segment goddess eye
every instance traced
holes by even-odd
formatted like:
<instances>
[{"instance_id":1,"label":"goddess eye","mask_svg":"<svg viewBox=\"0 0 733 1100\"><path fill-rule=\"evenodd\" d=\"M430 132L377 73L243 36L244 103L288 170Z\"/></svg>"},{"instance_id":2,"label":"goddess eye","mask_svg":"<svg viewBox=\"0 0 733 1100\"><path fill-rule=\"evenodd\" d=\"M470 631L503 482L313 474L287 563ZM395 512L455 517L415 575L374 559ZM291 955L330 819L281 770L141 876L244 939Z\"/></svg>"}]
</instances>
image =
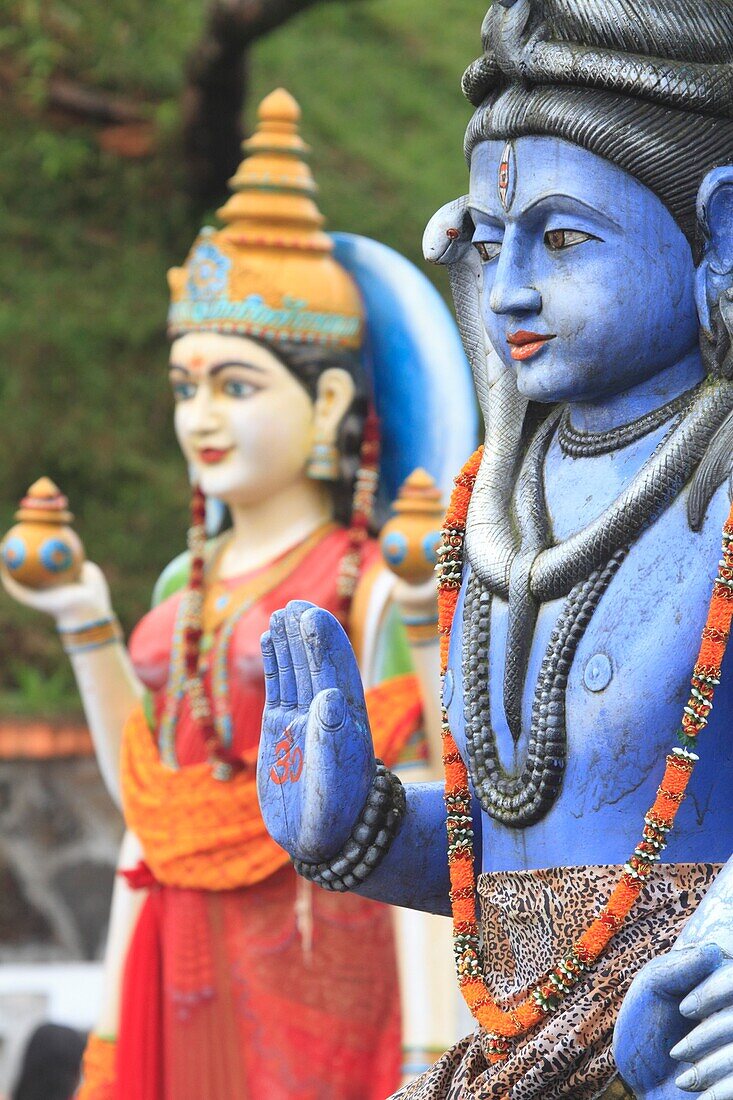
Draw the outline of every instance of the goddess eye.
<instances>
[{"instance_id":1,"label":"goddess eye","mask_svg":"<svg viewBox=\"0 0 733 1100\"><path fill-rule=\"evenodd\" d=\"M481 259L482 263L489 263L496 259L500 254L502 246L501 242L479 241L472 242L478 253Z\"/></svg>"},{"instance_id":2,"label":"goddess eye","mask_svg":"<svg viewBox=\"0 0 733 1100\"><path fill-rule=\"evenodd\" d=\"M596 240L600 239L591 234L575 230L557 229L547 231L544 236L544 240L546 245L550 251L561 251L580 244L590 240Z\"/></svg>"},{"instance_id":3,"label":"goddess eye","mask_svg":"<svg viewBox=\"0 0 733 1100\"><path fill-rule=\"evenodd\" d=\"M180 381L172 384L174 399L178 402L189 400L195 396L197 387L193 382L184 382Z\"/></svg>"},{"instance_id":4,"label":"goddess eye","mask_svg":"<svg viewBox=\"0 0 733 1100\"><path fill-rule=\"evenodd\" d=\"M255 393L258 388L251 384L240 379L232 379L224 380L222 387L222 392L228 396L239 399L248 397Z\"/></svg>"}]
</instances>

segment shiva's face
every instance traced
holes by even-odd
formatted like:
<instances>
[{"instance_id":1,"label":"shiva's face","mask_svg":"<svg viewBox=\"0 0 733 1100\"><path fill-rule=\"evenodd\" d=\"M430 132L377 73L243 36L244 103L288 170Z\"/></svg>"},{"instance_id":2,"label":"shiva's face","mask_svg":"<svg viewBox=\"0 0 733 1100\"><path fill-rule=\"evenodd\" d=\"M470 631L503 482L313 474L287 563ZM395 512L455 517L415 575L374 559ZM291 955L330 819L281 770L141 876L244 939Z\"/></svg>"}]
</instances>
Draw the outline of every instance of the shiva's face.
<instances>
[{"instance_id":1,"label":"shiva's face","mask_svg":"<svg viewBox=\"0 0 733 1100\"><path fill-rule=\"evenodd\" d=\"M671 214L655 194L615 165L575 145L559 139L528 137L509 142L485 141L474 149L471 165L470 210L476 229L472 240L482 262L482 314L490 342L507 367L515 371L520 394L540 402L600 400L633 387L672 366L698 346L698 322L694 298L694 266L690 246Z\"/></svg>"}]
</instances>

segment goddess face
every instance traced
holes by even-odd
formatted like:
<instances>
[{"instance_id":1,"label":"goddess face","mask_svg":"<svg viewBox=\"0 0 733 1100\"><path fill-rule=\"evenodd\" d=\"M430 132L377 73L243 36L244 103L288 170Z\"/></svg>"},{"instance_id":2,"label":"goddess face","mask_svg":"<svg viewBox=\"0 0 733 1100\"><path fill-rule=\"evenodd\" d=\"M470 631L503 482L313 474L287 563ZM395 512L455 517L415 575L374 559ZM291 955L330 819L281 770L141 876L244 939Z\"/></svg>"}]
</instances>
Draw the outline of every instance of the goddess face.
<instances>
[{"instance_id":1,"label":"goddess face","mask_svg":"<svg viewBox=\"0 0 733 1100\"><path fill-rule=\"evenodd\" d=\"M512 142L486 141L474 148L471 165L470 208L475 227L473 241L482 261L482 314L490 341L505 365L515 371L519 392L538 402L597 401L629 389L667 369L698 348L698 322L694 294L694 265L690 245L670 213L654 193L615 165L569 142L545 137L525 137Z\"/></svg>"},{"instance_id":2,"label":"goddess face","mask_svg":"<svg viewBox=\"0 0 733 1100\"><path fill-rule=\"evenodd\" d=\"M211 333L190 333L175 340L171 348L170 377L176 403L175 426L178 442L203 492L229 504L252 505L304 479L307 461L316 438L322 442L333 442L340 422L351 402L355 386L348 372L334 368L325 370L319 380L317 398L314 402L301 384L271 350L249 338Z\"/></svg>"}]
</instances>

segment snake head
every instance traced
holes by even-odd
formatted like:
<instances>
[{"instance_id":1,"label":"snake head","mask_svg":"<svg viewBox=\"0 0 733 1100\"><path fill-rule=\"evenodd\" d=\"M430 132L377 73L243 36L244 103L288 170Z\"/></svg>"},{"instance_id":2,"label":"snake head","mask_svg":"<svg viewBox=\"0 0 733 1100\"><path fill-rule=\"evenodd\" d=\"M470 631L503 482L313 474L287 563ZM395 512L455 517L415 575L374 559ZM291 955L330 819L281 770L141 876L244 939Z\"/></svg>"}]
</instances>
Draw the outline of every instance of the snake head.
<instances>
[{"instance_id":1,"label":"snake head","mask_svg":"<svg viewBox=\"0 0 733 1100\"><path fill-rule=\"evenodd\" d=\"M532 0L497 0L497 5L490 9L484 28L485 51L493 55L502 72L510 77L531 79L537 76L535 55L539 44L549 39L548 25L542 20L533 19Z\"/></svg>"},{"instance_id":2,"label":"snake head","mask_svg":"<svg viewBox=\"0 0 733 1100\"><path fill-rule=\"evenodd\" d=\"M473 231L473 224L468 211L469 196L465 195L443 206L430 220L423 236L423 253L426 261L440 265L452 265L464 257L470 244Z\"/></svg>"}]
</instances>

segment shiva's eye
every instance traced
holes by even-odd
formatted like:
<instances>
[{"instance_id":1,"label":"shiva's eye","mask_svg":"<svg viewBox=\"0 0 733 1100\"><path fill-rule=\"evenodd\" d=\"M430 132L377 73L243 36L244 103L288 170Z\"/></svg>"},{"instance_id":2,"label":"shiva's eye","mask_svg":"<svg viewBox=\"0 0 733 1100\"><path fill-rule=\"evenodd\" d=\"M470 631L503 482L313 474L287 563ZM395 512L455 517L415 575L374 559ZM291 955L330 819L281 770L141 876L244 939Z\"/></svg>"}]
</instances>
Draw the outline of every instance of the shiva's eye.
<instances>
[{"instance_id":1,"label":"shiva's eye","mask_svg":"<svg viewBox=\"0 0 733 1100\"><path fill-rule=\"evenodd\" d=\"M560 251L583 243L590 240L597 240L599 239L590 234L581 231L561 229L547 231L544 236L544 240L546 245L550 251Z\"/></svg>"},{"instance_id":2,"label":"shiva's eye","mask_svg":"<svg viewBox=\"0 0 733 1100\"><path fill-rule=\"evenodd\" d=\"M500 254L502 246L501 242L479 241L472 242L478 253L483 263L489 263L496 259Z\"/></svg>"},{"instance_id":3,"label":"shiva's eye","mask_svg":"<svg viewBox=\"0 0 733 1100\"><path fill-rule=\"evenodd\" d=\"M172 387L175 401L180 402L192 399L195 396L197 388L195 384L188 382L175 382Z\"/></svg>"},{"instance_id":4,"label":"shiva's eye","mask_svg":"<svg viewBox=\"0 0 733 1100\"><path fill-rule=\"evenodd\" d=\"M234 379L228 379L223 383L222 388L223 393L231 397L240 399L248 397L256 392L256 387L242 380Z\"/></svg>"}]
</instances>

